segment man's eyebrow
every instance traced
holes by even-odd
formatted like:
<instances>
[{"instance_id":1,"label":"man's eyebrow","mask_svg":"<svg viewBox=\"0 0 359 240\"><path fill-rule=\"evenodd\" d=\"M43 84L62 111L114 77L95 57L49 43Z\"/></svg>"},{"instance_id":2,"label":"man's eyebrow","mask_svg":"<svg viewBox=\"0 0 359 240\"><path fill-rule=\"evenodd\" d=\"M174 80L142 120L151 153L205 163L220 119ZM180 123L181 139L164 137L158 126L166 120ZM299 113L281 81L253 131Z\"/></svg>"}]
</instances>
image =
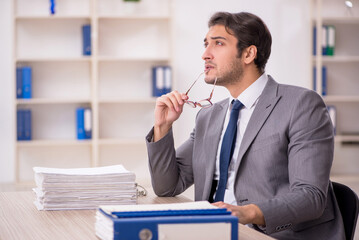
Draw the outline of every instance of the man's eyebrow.
<instances>
[{"instance_id":1,"label":"man's eyebrow","mask_svg":"<svg viewBox=\"0 0 359 240\"><path fill-rule=\"evenodd\" d=\"M218 36L214 37L210 37L210 39L215 40L219 39L228 40L224 37ZM205 38L204 41L205 43L207 40L207 38Z\"/></svg>"}]
</instances>

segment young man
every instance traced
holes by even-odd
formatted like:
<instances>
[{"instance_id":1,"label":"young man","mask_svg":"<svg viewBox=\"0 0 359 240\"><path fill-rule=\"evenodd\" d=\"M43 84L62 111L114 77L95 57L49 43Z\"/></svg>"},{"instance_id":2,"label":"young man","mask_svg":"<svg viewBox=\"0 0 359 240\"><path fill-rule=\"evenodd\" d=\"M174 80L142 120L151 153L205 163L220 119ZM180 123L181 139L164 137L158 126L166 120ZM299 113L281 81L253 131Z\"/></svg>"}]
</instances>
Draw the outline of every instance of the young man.
<instances>
[{"instance_id":1,"label":"young man","mask_svg":"<svg viewBox=\"0 0 359 240\"><path fill-rule=\"evenodd\" d=\"M319 95L312 91L302 88L279 84L264 71L271 49L271 35L263 21L255 15L243 12L235 14L220 12L213 15L209 22L209 30L204 40L205 50L202 57L205 62L205 83L219 85L228 89L230 97L207 108L202 108L197 115L195 128L187 141L175 151L171 125L180 117L185 102L201 107L201 103L192 102L186 94L175 91L160 97L156 102L154 127L146 138L149 158L149 164L154 192L160 196L174 196L180 194L194 183L195 189L195 200L209 200L218 206L227 208L242 222L279 239L344 239L344 230L342 220L329 179L333 156L333 128L324 103Z\"/></svg>"}]
</instances>

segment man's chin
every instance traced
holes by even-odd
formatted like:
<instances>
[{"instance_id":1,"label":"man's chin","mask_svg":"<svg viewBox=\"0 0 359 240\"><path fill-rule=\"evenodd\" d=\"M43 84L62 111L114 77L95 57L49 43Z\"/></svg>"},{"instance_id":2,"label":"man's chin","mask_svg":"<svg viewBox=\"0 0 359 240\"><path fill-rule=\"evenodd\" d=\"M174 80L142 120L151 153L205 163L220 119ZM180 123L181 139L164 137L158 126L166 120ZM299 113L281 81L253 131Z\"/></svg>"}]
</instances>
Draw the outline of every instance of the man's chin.
<instances>
[{"instance_id":1,"label":"man's chin","mask_svg":"<svg viewBox=\"0 0 359 240\"><path fill-rule=\"evenodd\" d=\"M215 80L215 77L210 76L206 76L205 79L204 79L207 84L214 84Z\"/></svg>"}]
</instances>

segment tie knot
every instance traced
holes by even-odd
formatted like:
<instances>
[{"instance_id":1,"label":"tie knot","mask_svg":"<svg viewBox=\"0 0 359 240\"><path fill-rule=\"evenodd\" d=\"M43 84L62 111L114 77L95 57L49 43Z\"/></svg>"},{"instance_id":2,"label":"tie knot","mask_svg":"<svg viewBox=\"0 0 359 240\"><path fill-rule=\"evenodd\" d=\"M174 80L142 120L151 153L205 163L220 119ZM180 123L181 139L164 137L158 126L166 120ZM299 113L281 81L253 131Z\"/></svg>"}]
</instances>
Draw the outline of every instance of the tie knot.
<instances>
[{"instance_id":1,"label":"tie knot","mask_svg":"<svg viewBox=\"0 0 359 240\"><path fill-rule=\"evenodd\" d=\"M232 103L232 111L236 111L240 110L243 106L243 104L238 100L233 100Z\"/></svg>"}]
</instances>

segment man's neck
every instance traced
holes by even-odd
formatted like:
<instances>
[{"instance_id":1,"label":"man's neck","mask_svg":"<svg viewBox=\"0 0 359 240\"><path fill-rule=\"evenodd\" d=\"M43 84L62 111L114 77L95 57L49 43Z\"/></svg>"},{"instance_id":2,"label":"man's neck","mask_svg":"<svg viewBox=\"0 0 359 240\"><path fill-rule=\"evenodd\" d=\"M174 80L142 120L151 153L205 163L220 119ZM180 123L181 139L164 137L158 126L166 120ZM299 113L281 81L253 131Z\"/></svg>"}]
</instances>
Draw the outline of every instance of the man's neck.
<instances>
[{"instance_id":1,"label":"man's neck","mask_svg":"<svg viewBox=\"0 0 359 240\"><path fill-rule=\"evenodd\" d=\"M227 86L226 87L230 93L233 98L236 98L245 90L259 78L263 73L261 73L257 71L251 71L249 72L244 72L240 80L235 83L235 84Z\"/></svg>"}]
</instances>

